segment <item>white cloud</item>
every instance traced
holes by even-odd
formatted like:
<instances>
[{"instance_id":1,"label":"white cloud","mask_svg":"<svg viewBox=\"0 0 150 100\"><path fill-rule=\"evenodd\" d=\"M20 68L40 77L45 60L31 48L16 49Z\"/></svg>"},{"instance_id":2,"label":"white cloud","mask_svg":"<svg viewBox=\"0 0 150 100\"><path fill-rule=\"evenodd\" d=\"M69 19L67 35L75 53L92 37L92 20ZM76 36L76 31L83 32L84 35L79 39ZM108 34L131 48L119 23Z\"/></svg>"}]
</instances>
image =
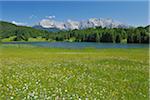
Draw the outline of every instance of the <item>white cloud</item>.
<instances>
[{"instance_id":1,"label":"white cloud","mask_svg":"<svg viewBox=\"0 0 150 100\"><path fill-rule=\"evenodd\" d=\"M13 24L19 25L23 26L27 24L26 23L16 22L17 21L12 21Z\"/></svg>"},{"instance_id":2,"label":"white cloud","mask_svg":"<svg viewBox=\"0 0 150 100\"><path fill-rule=\"evenodd\" d=\"M51 16L46 16L46 18L53 19L56 17L53 15Z\"/></svg>"}]
</instances>

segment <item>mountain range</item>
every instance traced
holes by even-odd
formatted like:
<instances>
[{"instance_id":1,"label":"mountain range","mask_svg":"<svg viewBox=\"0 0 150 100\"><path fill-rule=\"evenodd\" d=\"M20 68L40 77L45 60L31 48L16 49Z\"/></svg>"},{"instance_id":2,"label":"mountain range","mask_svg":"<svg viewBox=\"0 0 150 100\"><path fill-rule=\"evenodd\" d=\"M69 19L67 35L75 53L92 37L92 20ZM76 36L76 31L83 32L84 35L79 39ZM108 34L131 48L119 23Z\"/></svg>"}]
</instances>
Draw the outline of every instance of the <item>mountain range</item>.
<instances>
[{"instance_id":1,"label":"mountain range","mask_svg":"<svg viewBox=\"0 0 150 100\"><path fill-rule=\"evenodd\" d=\"M111 19L95 18L91 18L87 20L79 21L68 20L65 22L56 21L53 19L44 19L40 21L37 25L33 26L33 28L45 30L52 31L67 30L80 29L93 28L102 26L100 27L105 28L103 27L112 28L128 28L129 26L113 20Z\"/></svg>"},{"instance_id":2,"label":"mountain range","mask_svg":"<svg viewBox=\"0 0 150 100\"><path fill-rule=\"evenodd\" d=\"M64 30L63 29L52 27L54 26L50 27L48 26L44 28L41 26L36 26L37 29L27 26L19 26L9 22L4 21L0 21L0 41L4 42L17 41L60 41L79 42L97 42L121 43L149 43L149 33L150 25L144 27L140 27L134 28L136 27L130 28L105 28L99 27L87 29L82 29L82 26L80 31L78 28L77 30L73 30L56 32L56 29L60 30ZM52 31L53 29L53 32L43 31L43 29L48 29ZM75 28L70 28L72 29L76 29L77 27ZM86 28L88 27L83 26ZM92 27L94 26L89 26Z\"/></svg>"}]
</instances>

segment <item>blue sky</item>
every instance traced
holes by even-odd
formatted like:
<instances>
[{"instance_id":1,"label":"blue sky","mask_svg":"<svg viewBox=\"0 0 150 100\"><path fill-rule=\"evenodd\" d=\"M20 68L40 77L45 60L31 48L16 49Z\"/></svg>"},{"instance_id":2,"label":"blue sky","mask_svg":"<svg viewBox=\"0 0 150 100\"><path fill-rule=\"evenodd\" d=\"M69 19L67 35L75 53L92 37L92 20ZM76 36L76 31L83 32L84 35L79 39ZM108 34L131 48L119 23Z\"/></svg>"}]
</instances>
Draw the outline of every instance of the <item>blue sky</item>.
<instances>
[{"instance_id":1,"label":"blue sky","mask_svg":"<svg viewBox=\"0 0 150 100\"><path fill-rule=\"evenodd\" d=\"M121 22L126 24L138 26L139 25L147 25L148 23L148 1L92 1L81 1L54 1L19 1L6 1L4 2L0 1L0 19L3 20L12 22L12 21L20 23L24 23L27 25L31 25L31 26L37 23L41 20L46 18L46 16L55 16L55 20L61 21L65 21L69 19L74 20L80 21L81 20L85 20L91 18L110 18Z\"/></svg>"}]
</instances>

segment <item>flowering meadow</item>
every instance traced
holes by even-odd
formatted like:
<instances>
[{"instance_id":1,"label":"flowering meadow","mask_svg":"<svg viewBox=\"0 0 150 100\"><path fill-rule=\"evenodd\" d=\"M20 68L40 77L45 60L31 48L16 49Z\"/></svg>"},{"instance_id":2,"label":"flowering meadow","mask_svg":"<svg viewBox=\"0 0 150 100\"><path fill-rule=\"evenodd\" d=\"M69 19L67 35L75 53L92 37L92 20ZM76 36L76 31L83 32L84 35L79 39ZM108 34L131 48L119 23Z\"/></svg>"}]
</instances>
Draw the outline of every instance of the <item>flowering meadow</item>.
<instances>
[{"instance_id":1,"label":"flowering meadow","mask_svg":"<svg viewBox=\"0 0 150 100\"><path fill-rule=\"evenodd\" d=\"M51 48L46 48L36 47L28 45L20 45L16 44L12 45L5 44L1 44L0 47L0 100L148 100L148 89L149 81L148 83L149 75L149 59L148 48L124 49L94 49L90 48L82 49L73 49Z\"/></svg>"}]
</instances>

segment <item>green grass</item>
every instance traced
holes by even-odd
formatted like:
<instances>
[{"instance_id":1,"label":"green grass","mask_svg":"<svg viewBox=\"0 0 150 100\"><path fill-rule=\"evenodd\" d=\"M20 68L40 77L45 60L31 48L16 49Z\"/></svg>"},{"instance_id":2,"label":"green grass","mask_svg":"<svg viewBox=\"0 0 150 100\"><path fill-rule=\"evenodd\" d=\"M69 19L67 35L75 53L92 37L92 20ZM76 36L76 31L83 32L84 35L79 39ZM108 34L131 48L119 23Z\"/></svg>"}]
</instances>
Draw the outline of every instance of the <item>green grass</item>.
<instances>
[{"instance_id":1,"label":"green grass","mask_svg":"<svg viewBox=\"0 0 150 100\"><path fill-rule=\"evenodd\" d=\"M15 37L16 39L16 36L14 36L0 40L3 42L10 42L14 40Z\"/></svg>"},{"instance_id":2,"label":"green grass","mask_svg":"<svg viewBox=\"0 0 150 100\"><path fill-rule=\"evenodd\" d=\"M29 37L28 42L33 42L42 41L46 41L46 39L41 37L36 37L38 38L30 38Z\"/></svg>"},{"instance_id":3,"label":"green grass","mask_svg":"<svg viewBox=\"0 0 150 100\"><path fill-rule=\"evenodd\" d=\"M60 100L66 99L65 100L71 99L76 100L76 99L81 100L127 100L148 100L148 89L149 81L148 83L149 75L149 63L148 48L136 49L74 49L65 49L47 48L43 48L26 45L1 45L0 48L0 99L3 100L7 100L11 99L18 100L25 99L36 100L49 100L53 99Z\"/></svg>"}]
</instances>

